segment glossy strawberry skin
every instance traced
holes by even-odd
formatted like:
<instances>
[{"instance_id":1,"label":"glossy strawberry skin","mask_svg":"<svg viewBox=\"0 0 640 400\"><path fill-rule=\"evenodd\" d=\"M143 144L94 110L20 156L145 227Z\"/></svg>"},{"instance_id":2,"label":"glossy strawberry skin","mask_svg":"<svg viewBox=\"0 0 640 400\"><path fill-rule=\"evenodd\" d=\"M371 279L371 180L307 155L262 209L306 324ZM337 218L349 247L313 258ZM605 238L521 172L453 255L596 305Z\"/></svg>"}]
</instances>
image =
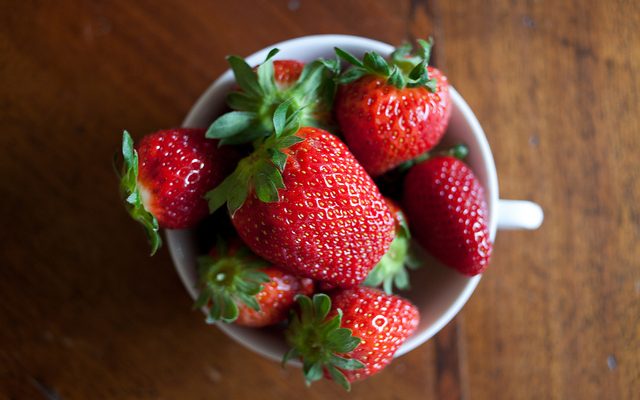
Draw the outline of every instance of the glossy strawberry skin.
<instances>
[{"instance_id":1,"label":"glossy strawberry skin","mask_svg":"<svg viewBox=\"0 0 640 400\"><path fill-rule=\"evenodd\" d=\"M352 330L352 335L361 339L361 343L352 352L342 355L346 358L354 358L364 363L364 368L348 371L342 371L350 382L356 381L379 372L391 362L396 351L416 330L420 318L418 310L411 302L398 296L387 294L379 290L365 287L353 288L355 289L339 290L331 294L332 307L328 317L334 316L339 308L343 314L341 326Z\"/></svg>"},{"instance_id":2,"label":"glossy strawberry skin","mask_svg":"<svg viewBox=\"0 0 640 400\"><path fill-rule=\"evenodd\" d=\"M335 115L349 148L371 176L376 177L394 168L403 162L410 160L434 147L444 135L451 113L451 103L447 79L437 68L427 67L431 78L436 80L438 86L434 94L426 88L422 87L400 89L387 83L385 78L373 75L367 75L351 83L339 86L335 102Z\"/></svg>"},{"instance_id":3,"label":"glossy strawberry skin","mask_svg":"<svg viewBox=\"0 0 640 400\"><path fill-rule=\"evenodd\" d=\"M232 221L243 241L258 255L299 275L342 287L351 287L359 285L387 250L394 236L394 220L376 186L343 143L326 131L306 127L300 129L296 135L306 139L283 151L289 155L283 174L285 189L280 189L280 202L266 203L259 201L253 193L249 195L244 204L232 217Z\"/></svg>"},{"instance_id":4,"label":"glossy strawberry skin","mask_svg":"<svg viewBox=\"0 0 640 400\"><path fill-rule=\"evenodd\" d=\"M405 178L404 193L404 208L412 224L412 232L415 239L431 254L445 264L468 276L480 274L487 268L492 250L492 246L488 226L488 213L483 189L468 166L458 159L447 156L438 156L413 167Z\"/></svg>"},{"instance_id":5,"label":"glossy strawberry skin","mask_svg":"<svg viewBox=\"0 0 640 400\"><path fill-rule=\"evenodd\" d=\"M286 88L292 85L297 81L301 74L304 68L305 64L299 61L295 60L276 60L273 62L274 72L274 79L281 89Z\"/></svg>"},{"instance_id":6,"label":"glossy strawberry skin","mask_svg":"<svg viewBox=\"0 0 640 400\"><path fill-rule=\"evenodd\" d=\"M220 183L233 169L238 159L236 152L228 147L218 148L218 140L205 139L205 129L186 129L182 128L161 131L147 135L137 144L138 158L138 186L141 192L145 209L156 217L160 227L172 229L182 229L192 227L208 214L208 206L203 197L206 192Z\"/></svg>"},{"instance_id":7,"label":"glossy strawberry skin","mask_svg":"<svg viewBox=\"0 0 640 400\"><path fill-rule=\"evenodd\" d=\"M255 297L260 306L260 311L256 311L244 304L239 304L239 314L235 324L250 327L262 327L276 324L283 321L287 318L289 311L295 302L295 298L298 294L311 295L314 291L314 285L311 279L297 277L276 267L267 267L259 269L270 277L270 281L262 285L262 289Z\"/></svg>"}]
</instances>

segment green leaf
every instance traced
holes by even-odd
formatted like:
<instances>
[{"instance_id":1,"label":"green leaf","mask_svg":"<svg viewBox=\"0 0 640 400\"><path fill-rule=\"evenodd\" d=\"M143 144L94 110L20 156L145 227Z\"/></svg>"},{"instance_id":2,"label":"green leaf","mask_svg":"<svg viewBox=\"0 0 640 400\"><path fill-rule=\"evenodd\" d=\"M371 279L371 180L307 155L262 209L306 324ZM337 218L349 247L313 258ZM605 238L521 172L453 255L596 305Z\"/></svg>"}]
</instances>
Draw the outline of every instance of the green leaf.
<instances>
[{"instance_id":1,"label":"green leaf","mask_svg":"<svg viewBox=\"0 0 640 400\"><path fill-rule=\"evenodd\" d=\"M358 67L353 67L349 69L338 78L337 81L340 84L346 84L350 83L359 79L368 73L366 69Z\"/></svg>"},{"instance_id":2,"label":"green leaf","mask_svg":"<svg viewBox=\"0 0 640 400\"><path fill-rule=\"evenodd\" d=\"M339 328L340 326L341 320L341 316L342 315L338 314L323 323L320 328L321 333L325 336L329 334L331 332Z\"/></svg>"},{"instance_id":3,"label":"green leaf","mask_svg":"<svg viewBox=\"0 0 640 400\"><path fill-rule=\"evenodd\" d=\"M128 131L124 130L123 132L122 151L124 161L126 165L133 165L134 163L135 152L134 147L133 140Z\"/></svg>"},{"instance_id":4,"label":"green leaf","mask_svg":"<svg viewBox=\"0 0 640 400\"><path fill-rule=\"evenodd\" d=\"M205 135L208 138L216 139L227 138L241 133L252 125L257 119L256 113L245 111L232 111L221 116L212 123L208 129Z\"/></svg>"},{"instance_id":5,"label":"green leaf","mask_svg":"<svg viewBox=\"0 0 640 400\"><path fill-rule=\"evenodd\" d=\"M258 259L252 262L245 262L247 269L244 270L242 275L243 279L252 281L258 283L265 283L270 281L269 276L265 273L255 269L257 268L261 268L270 264L263 259Z\"/></svg>"},{"instance_id":6,"label":"green leaf","mask_svg":"<svg viewBox=\"0 0 640 400\"><path fill-rule=\"evenodd\" d=\"M257 120L251 126L242 132L232 136L221 139L219 143L219 147L225 145L236 145L248 143L252 142L260 138L271 135L271 133L259 124Z\"/></svg>"},{"instance_id":7,"label":"green leaf","mask_svg":"<svg viewBox=\"0 0 640 400\"><path fill-rule=\"evenodd\" d=\"M397 288L404 290L410 289L409 288L409 280L407 270L401 267L393 277L393 282ZM386 292L390 294L390 291Z\"/></svg>"},{"instance_id":8,"label":"green leaf","mask_svg":"<svg viewBox=\"0 0 640 400\"><path fill-rule=\"evenodd\" d=\"M211 303L211 307L208 314L207 319L207 323L213 323L220 320L222 312L222 307L224 303L224 296L218 291L214 291L212 294Z\"/></svg>"},{"instance_id":9,"label":"green leaf","mask_svg":"<svg viewBox=\"0 0 640 400\"><path fill-rule=\"evenodd\" d=\"M389 76L390 72L389 66L384 58L375 52L368 52L364 54L363 63L367 69L374 72L384 76Z\"/></svg>"},{"instance_id":10,"label":"green leaf","mask_svg":"<svg viewBox=\"0 0 640 400\"><path fill-rule=\"evenodd\" d=\"M276 142L277 146L279 149L283 149L288 148L296 144L304 141L304 139L294 135L289 135L291 136L286 136L281 138Z\"/></svg>"},{"instance_id":11,"label":"green leaf","mask_svg":"<svg viewBox=\"0 0 640 400\"><path fill-rule=\"evenodd\" d=\"M331 306L331 301L329 297L325 294L320 294L314 295L312 302L314 307L315 318L320 322L324 321L328 314Z\"/></svg>"},{"instance_id":12,"label":"green leaf","mask_svg":"<svg viewBox=\"0 0 640 400\"><path fill-rule=\"evenodd\" d=\"M360 343L361 339L357 337L353 336L351 330L344 328L340 328L330 333L327 337L327 340L331 347L334 352L344 354L354 350Z\"/></svg>"},{"instance_id":13,"label":"green leaf","mask_svg":"<svg viewBox=\"0 0 640 400\"><path fill-rule=\"evenodd\" d=\"M423 85L427 88L433 93L435 93L437 90L437 81L434 79L430 79Z\"/></svg>"},{"instance_id":14,"label":"green leaf","mask_svg":"<svg viewBox=\"0 0 640 400\"><path fill-rule=\"evenodd\" d=\"M256 194L259 200L266 203L275 202L279 201L278 191L274 183L264 174L257 174L254 179L254 182Z\"/></svg>"},{"instance_id":15,"label":"green leaf","mask_svg":"<svg viewBox=\"0 0 640 400\"><path fill-rule=\"evenodd\" d=\"M243 180L239 181L237 185L231 188L229 194L227 202L228 211L231 216L235 215L235 213L243 204L247 197L249 188L248 187L248 182Z\"/></svg>"},{"instance_id":16,"label":"green leaf","mask_svg":"<svg viewBox=\"0 0 640 400\"><path fill-rule=\"evenodd\" d=\"M308 385L313 382L322 379L323 373L322 364L319 362L315 362L315 363L303 366L303 370L305 377L306 384Z\"/></svg>"},{"instance_id":17,"label":"green leaf","mask_svg":"<svg viewBox=\"0 0 640 400\"><path fill-rule=\"evenodd\" d=\"M238 186L239 183L237 178L239 173L235 172L230 175L220 184L215 188L205 194L205 198L208 202L209 209L210 213L214 212L224 204L228 201L229 196L232 189Z\"/></svg>"},{"instance_id":18,"label":"green leaf","mask_svg":"<svg viewBox=\"0 0 640 400\"><path fill-rule=\"evenodd\" d=\"M410 72L408 76L411 79L415 80L419 80L423 75L428 74L427 69L426 70L427 65L426 61L423 60L423 61L417 64L416 65Z\"/></svg>"},{"instance_id":19,"label":"green leaf","mask_svg":"<svg viewBox=\"0 0 640 400\"><path fill-rule=\"evenodd\" d=\"M261 309L261 308L258 302L254 296L248 295L244 293L237 293L238 298L246 305L252 309L260 313Z\"/></svg>"},{"instance_id":20,"label":"green leaf","mask_svg":"<svg viewBox=\"0 0 640 400\"><path fill-rule=\"evenodd\" d=\"M333 365L344 370L354 370L364 368L365 364L360 361L356 359L348 358L341 357L336 355L332 355L330 361Z\"/></svg>"},{"instance_id":21,"label":"green leaf","mask_svg":"<svg viewBox=\"0 0 640 400\"><path fill-rule=\"evenodd\" d=\"M328 371L330 376L331 376L332 380L341 386L348 392L350 391L351 387L350 383L349 382L346 378L344 374L335 367L331 365L328 365L327 368Z\"/></svg>"},{"instance_id":22,"label":"green leaf","mask_svg":"<svg viewBox=\"0 0 640 400\"><path fill-rule=\"evenodd\" d=\"M321 57L318 61L331 73L336 76L340 74L340 71L341 67L339 59L323 59Z\"/></svg>"},{"instance_id":23,"label":"green leaf","mask_svg":"<svg viewBox=\"0 0 640 400\"><path fill-rule=\"evenodd\" d=\"M231 108L235 110L242 111L250 111L255 112L259 109L260 100L244 92L235 91L228 94L226 99L227 105Z\"/></svg>"},{"instance_id":24,"label":"green leaf","mask_svg":"<svg viewBox=\"0 0 640 400\"><path fill-rule=\"evenodd\" d=\"M429 37L428 41L426 41L422 39L417 39L417 43L418 43L420 47L419 52L420 57L422 57L425 61L427 65L428 63L430 58L432 46L433 46L433 38Z\"/></svg>"},{"instance_id":25,"label":"green leaf","mask_svg":"<svg viewBox=\"0 0 640 400\"><path fill-rule=\"evenodd\" d=\"M244 91L253 96L262 96L262 91L258 82L257 75L244 59L236 56L228 56L227 60L234 74L237 83Z\"/></svg>"},{"instance_id":26,"label":"green leaf","mask_svg":"<svg viewBox=\"0 0 640 400\"><path fill-rule=\"evenodd\" d=\"M257 69L258 82L261 88L263 95L268 96L276 91L276 85L274 77L274 69L273 62L271 59L278 51L278 49L272 49L265 60Z\"/></svg>"},{"instance_id":27,"label":"green leaf","mask_svg":"<svg viewBox=\"0 0 640 400\"><path fill-rule=\"evenodd\" d=\"M289 360L298 358L299 357L299 353L298 352L295 348L290 348L284 355L281 364L283 368L286 365Z\"/></svg>"},{"instance_id":28,"label":"green leaf","mask_svg":"<svg viewBox=\"0 0 640 400\"><path fill-rule=\"evenodd\" d=\"M273 150L271 157L271 160L276 167L281 171L285 171L284 170L288 156L282 152L278 150ZM289 136L292 137L296 137L294 136Z\"/></svg>"},{"instance_id":29,"label":"green leaf","mask_svg":"<svg viewBox=\"0 0 640 400\"><path fill-rule=\"evenodd\" d=\"M387 81L390 84L396 87L401 89L405 87L406 85L406 81L401 69L394 65L391 70L391 72Z\"/></svg>"},{"instance_id":30,"label":"green leaf","mask_svg":"<svg viewBox=\"0 0 640 400\"><path fill-rule=\"evenodd\" d=\"M231 298L227 298L224 304L222 314L221 321L228 323L232 322L236 320L239 314L239 310L235 302Z\"/></svg>"},{"instance_id":31,"label":"green leaf","mask_svg":"<svg viewBox=\"0 0 640 400\"><path fill-rule=\"evenodd\" d=\"M282 175L278 168L272 163L266 160L261 160L256 163L255 170L255 176L263 175L265 180L266 179L274 184L275 188L281 189L285 187Z\"/></svg>"},{"instance_id":32,"label":"green leaf","mask_svg":"<svg viewBox=\"0 0 640 400\"><path fill-rule=\"evenodd\" d=\"M335 52L337 56L350 64L354 65L355 66L364 67L364 64L356 57L347 51L339 48L338 47L334 47Z\"/></svg>"},{"instance_id":33,"label":"green leaf","mask_svg":"<svg viewBox=\"0 0 640 400\"><path fill-rule=\"evenodd\" d=\"M287 113L291 104L291 99L286 101L279 104L273 114L273 124L276 137L280 137L282 134L287 121Z\"/></svg>"},{"instance_id":34,"label":"green leaf","mask_svg":"<svg viewBox=\"0 0 640 400\"><path fill-rule=\"evenodd\" d=\"M303 295L298 295L296 298L298 304L300 308L301 322L304 325L309 325L313 317L313 308L311 299L307 296Z\"/></svg>"}]
</instances>

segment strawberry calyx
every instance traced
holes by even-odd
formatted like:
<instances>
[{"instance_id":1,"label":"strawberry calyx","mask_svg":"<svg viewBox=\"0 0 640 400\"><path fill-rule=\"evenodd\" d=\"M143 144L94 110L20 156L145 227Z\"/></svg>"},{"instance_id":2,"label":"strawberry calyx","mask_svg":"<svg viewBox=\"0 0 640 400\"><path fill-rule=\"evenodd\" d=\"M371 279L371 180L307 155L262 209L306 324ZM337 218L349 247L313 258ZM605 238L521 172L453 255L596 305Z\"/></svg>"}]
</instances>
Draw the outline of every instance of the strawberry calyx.
<instances>
[{"instance_id":1,"label":"strawberry calyx","mask_svg":"<svg viewBox=\"0 0 640 400\"><path fill-rule=\"evenodd\" d=\"M335 49L337 56L353 66L338 77L337 82L341 84L346 84L354 81L366 75L375 75L387 78L388 83L400 89L406 88L424 87L435 93L437 88L436 80L429 77L427 68L429 61L433 42L431 38L427 41L418 38L415 53L412 46L407 43L395 49L388 60L374 51L365 53L361 60L350 53L337 47Z\"/></svg>"},{"instance_id":2,"label":"strawberry calyx","mask_svg":"<svg viewBox=\"0 0 640 400\"><path fill-rule=\"evenodd\" d=\"M387 294L393 294L393 286L402 290L408 290L410 287L408 273L406 268L414 270L421 266L423 262L410 250L410 242L411 236L403 211L396 211L395 216L400 221L396 229L396 234L387 252L378 263L371 271L363 284L370 287L377 287L381 285Z\"/></svg>"},{"instance_id":3,"label":"strawberry calyx","mask_svg":"<svg viewBox=\"0 0 640 400\"><path fill-rule=\"evenodd\" d=\"M341 327L342 317L342 312L339 308L335 316L327 318L331 308L331 299L325 294L314 294L312 299L304 295L297 295L298 311L292 311L285 337L291 348L284 356L282 362L284 366L289 359L301 359L303 365L302 369L307 386L313 382L322 379L325 373L349 392L350 384L341 370L353 370L364 368L364 364L359 360L343 357L353 351L361 342L360 338L353 336L350 329Z\"/></svg>"},{"instance_id":4,"label":"strawberry calyx","mask_svg":"<svg viewBox=\"0 0 640 400\"><path fill-rule=\"evenodd\" d=\"M123 161L122 169L119 174L121 195L125 202L127 210L133 219L137 221L144 227L151 249L151 256L155 253L162 244L162 240L159 233L159 226L157 218L145 208L144 203L143 193L138 182L138 154L134 146L133 140L126 130L123 133L122 149Z\"/></svg>"},{"instance_id":5,"label":"strawberry calyx","mask_svg":"<svg viewBox=\"0 0 640 400\"><path fill-rule=\"evenodd\" d=\"M301 108L292 108L293 100L288 100L278 105L273 114L272 123L274 131L269 137L257 140L254 144L256 150L239 162L234 172L230 175L219 185L205 195L212 213L226 203L231 217L241 207L249 194L254 191L258 199L263 202L278 202L280 198L278 190L285 188L282 175L288 157L282 150L305 140L295 135L300 127L300 120L297 116L302 112Z\"/></svg>"},{"instance_id":6,"label":"strawberry calyx","mask_svg":"<svg viewBox=\"0 0 640 400\"><path fill-rule=\"evenodd\" d=\"M264 61L254 70L245 60L237 56L228 56L227 60L235 76L236 82L240 89L232 92L227 96L227 104L233 111L223 114L212 123L205 134L207 138L220 139L220 145L249 143L257 139L270 136L274 130L272 116L279 105L286 101L290 101L292 109L302 110L295 116L301 125L321 127L326 125L335 89L333 75L338 73L339 65L333 60L317 60L305 66L297 82L287 87L281 87L275 82L274 73L273 58L280 50L272 49Z\"/></svg>"},{"instance_id":7,"label":"strawberry calyx","mask_svg":"<svg viewBox=\"0 0 640 400\"><path fill-rule=\"evenodd\" d=\"M219 238L216 243L215 257L211 255L203 256L198 259L198 269L200 278L201 292L194 304L194 309L200 308L209 305L206 322L213 323L221 321L229 324L238 318L239 310L238 305L242 303L256 311L260 311L260 306L255 297L262 289L262 284L269 281L268 275L258 269L268 264L254 255L244 246L229 248L223 239Z\"/></svg>"}]
</instances>

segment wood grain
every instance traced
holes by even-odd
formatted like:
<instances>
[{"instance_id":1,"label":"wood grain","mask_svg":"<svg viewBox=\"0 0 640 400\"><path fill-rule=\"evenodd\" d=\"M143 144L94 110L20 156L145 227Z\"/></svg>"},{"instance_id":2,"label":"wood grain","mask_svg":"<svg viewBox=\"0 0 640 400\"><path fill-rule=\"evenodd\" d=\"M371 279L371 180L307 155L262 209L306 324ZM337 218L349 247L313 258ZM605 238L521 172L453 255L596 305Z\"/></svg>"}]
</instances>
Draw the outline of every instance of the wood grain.
<instances>
[{"instance_id":1,"label":"wood grain","mask_svg":"<svg viewBox=\"0 0 640 400\"><path fill-rule=\"evenodd\" d=\"M114 399L295 398L406 399L573 399L638 399L640 391L640 189L639 44L640 8L636 2L550 1L400 1L189 1L10 2L0 0L0 150L0 209L3 225L0 234L0 399ZM439 335L346 395L329 382L305 389L297 370L284 369L255 355L204 324L178 280L165 248L154 258L147 257L145 238L121 208L110 163L124 127L136 136L179 124L195 99L225 67L224 54L246 54L286 38L315 33L349 33L395 43L432 34L437 41L435 60L478 115L494 151L503 197L532 199L543 205L547 218L541 231L499 233L492 265L464 311Z\"/></svg>"}]
</instances>

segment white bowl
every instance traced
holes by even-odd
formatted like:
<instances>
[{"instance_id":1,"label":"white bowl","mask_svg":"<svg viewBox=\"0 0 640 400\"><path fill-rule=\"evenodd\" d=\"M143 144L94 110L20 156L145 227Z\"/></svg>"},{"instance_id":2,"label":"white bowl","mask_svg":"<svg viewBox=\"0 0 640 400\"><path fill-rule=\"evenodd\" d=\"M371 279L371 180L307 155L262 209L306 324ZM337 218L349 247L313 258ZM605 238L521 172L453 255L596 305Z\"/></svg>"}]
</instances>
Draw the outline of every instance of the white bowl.
<instances>
[{"instance_id":1,"label":"white bowl","mask_svg":"<svg viewBox=\"0 0 640 400\"><path fill-rule=\"evenodd\" d=\"M452 117L443 143L465 143L469 149L469 155L466 160L485 189L489 215L490 239L494 240L498 223L497 209L499 204L509 210L500 222L509 228L537 228L542 221L542 210L531 202L499 200L496 170L492 154L485 135L477 119L467 104L457 91L450 87L453 106ZM412 290L398 293L410 299L420 310L421 320L415 334L404 343L395 356L403 355L426 341L443 328L460 310L470 297L482 276L466 277L449 268L443 267L433 260L426 265L410 274ZM308 62L320 57L334 58L334 47L339 47L359 56L372 50L386 56L394 49L391 45L365 38L343 35L318 35L297 38L272 45L253 54L246 59L251 66L263 61L270 49L277 48L281 50L275 59L295 59ZM167 230L166 236L169 249L177 271L184 285L194 300L198 294L196 265L197 253L193 230ZM225 108L225 97L235 84L231 70L227 70L204 93L190 111L182 125L186 127L207 127ZM280 361L287 348L280 331L274 328L253 329L218 323L218 327L229 336L246 347L270 359Z\"/></svg>"}]
</instances>

